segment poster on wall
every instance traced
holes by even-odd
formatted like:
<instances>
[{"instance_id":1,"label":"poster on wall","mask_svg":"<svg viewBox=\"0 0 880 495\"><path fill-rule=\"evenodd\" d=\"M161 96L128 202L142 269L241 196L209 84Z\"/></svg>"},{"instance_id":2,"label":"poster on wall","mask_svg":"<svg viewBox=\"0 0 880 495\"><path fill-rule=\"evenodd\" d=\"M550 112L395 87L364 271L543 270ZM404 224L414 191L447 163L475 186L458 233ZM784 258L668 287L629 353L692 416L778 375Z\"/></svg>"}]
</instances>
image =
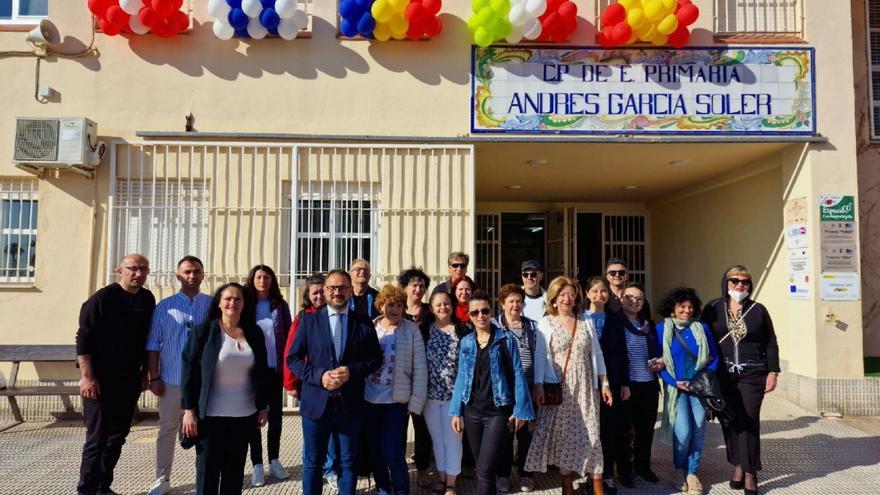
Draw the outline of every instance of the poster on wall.
<instances>
[{"instance_id":1,"label":"poster on wall","mask_svg":"<svg viewBox=\"0 0 880 495\"><path fill-rule=\"evenodd\" d=\"M681 49L630 47L611 49L570 46L476 46L472 48L471 129L473 133L516 134L599 134L810 135L816 134L814 50L808 47L685 48Z\"/></svg>"},{"instance_id":2,"label":"poster on wall","mask_svg":"<svg viewBox=\"0 0 880 495\"><path fill-rule=\"evenodd\" d=\"M809 272L810 268L808 252L809 242L807 224L807 197L801 197L788 200L785 206L785 233L789 264L789 298L796 300L805 300L810 298L810 288L811 278Z\"/></svg>"},{"instance_id":3,"label":"poster on wall","mask_svg":"<svg viewBox=\"0 0 880 495\"><path fill-rule=\"evenodd\" d=\"M859 300L860 292L858 271L859 265L857 243L855 213L855 198L851 195L823 195L819 197L820 220L819 224L820 236L820 254L822 275L820 283L821 287L822 300Z\"/></svg>"},{"instance_id":4,"label":"poster on wall","mask_svg":"<svg viewBox=\"0 0 880 495\"><path fill-rule=\"evenodd\" d=\"M860 281L858 273L823 273L820 278L820 291L822 300L829 301L858 301L860 298Z\"/></svg>"}]
</instances>

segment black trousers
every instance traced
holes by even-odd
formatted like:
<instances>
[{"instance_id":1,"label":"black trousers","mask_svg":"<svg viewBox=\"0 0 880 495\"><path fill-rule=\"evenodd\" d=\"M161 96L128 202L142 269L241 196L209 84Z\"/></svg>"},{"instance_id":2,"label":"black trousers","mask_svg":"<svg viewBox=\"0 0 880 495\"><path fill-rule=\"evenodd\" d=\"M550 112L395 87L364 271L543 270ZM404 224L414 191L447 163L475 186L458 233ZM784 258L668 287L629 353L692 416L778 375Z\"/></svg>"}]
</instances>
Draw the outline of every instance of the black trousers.
<instances>
[{"instance_id":1,"label":"black trousers","mask_svg":"<svg viewBox=\"0 0 880 495\"><path fill-rule=\"evenodd\" d=\"M196 447L196 487L198 495L241 495L248 444L253 435L252 430L258 428L256 414L244 417L207 417L199 422L199 441Z\"/></svg>"},{"instance_id":2,"label":"black trousers","mask_svg":"<svg viewBox=\"0 0 880 495\"><path fill-rule=\"evenodd\" d=\"M283 397L282 375L273 372L268 388L269 392L268 401L269 408L268 415L267 441L268 459L270 461L279 458L282 427ZM249 443L251 461L253 465L263 464L262 433L262 429L256 428L254 431Z\"/></svg>"},{"instance_id":3,"label":"black trousers","mask_svg":"<svg viewBox=\"0 0 880 495\"><path fill-rule=\"evenodd\" d=\"M525 464L532 438L532 434L527 425L514 432L507 435L507 442L501 452L501 457L497 474L500 477L510 477L514 463L514 437L517 442L515 463L519 477L529 476L532 474L525 471Z\"/></svg>"},{"instance_id":4,"label":"black trousers","mask_svg":"<svg viewBox=\"0 0 880 495\"><path fill-rule=\"evenodd\" d=\"M92 495L99 491L109 491L114 477L113 472L121 453L122 447L130 430L134 411L140 392L140 383L123 386L105 386L98 400L83 398L83 414L86 431L86 437L82 452L79 481L77 487L78 495Z\"/></svg>"},{"instance_id":5,"label":"black trousers","mask_svg":"<svg viewBox=\"0 0 880 495\"><path fill-rule=\"evenodd\" d=\"M615 387L612 391L614 399L611 406L601 402L600 409L600 438L603 455L603 478L610 479L614 476L616 464L618 474L626 474L631 472L631 466L627 454L630 450L623 445L629 441L628 424L625 415L624 405L626 401L620 400L620 389Z\"/></svg>"},{"instance_id":6,"label":"black trousers","mask_svg":"<svg viewBox=\"0 0 880 495\"><path fill-rule=\"evenodd\" d=\"M631 382L630 387L631 397L626 401L621 401L625 420L623 430L626 436L624 441L620 443L618 470L619 475L631 475L634 466L636 472L642 472L651 470L651 453L659 400L660 387L657 379L649 382ZM628 435L631 430L633 434L631 442Z\"/></svg>"},{"instance_id":7,"label":"black trousers","mask_svg":"<svg viewBox=\"0 0 880 495\"><path fill-rule=\"evenodd\" d=\"M476 495L496 495L496 475L500 461L502 451L508 443L508 438L511 434L508 424L508 414L494 415L488 415L466 405L463 417L465 425L465 432L469 441L476 463Z\"/></svg>"},{"instance_id":8,"label":"black trousers","mask_svg":"<svg viewBox=\"0 0 880 495\"><path fill-rule=\"evenodd\" d=\"M760 450L760 412L763 400L767 376L766 372L758 373L731 374L725 384L724 391L726 401L732 406L735 412L735 418L730 427L723 428L728 462L735 466L741 466L745 472L754 473L762 469Z\"/></svg>"},{"instance_id":9,"label":"black trousers","mask_svg":"<svg viewBox=\"0 0 880 495\"><path fill-rule=\"evenodd\" d=\"M422 471L430 468L433 451L432 441L424 416L410 413L414 431L414 461L417 469ZM406 451L405 447L407 435L403 434L404 452ZM405 431L408 425L405 421L404 427Z\"/></svg>"}]
</instances>

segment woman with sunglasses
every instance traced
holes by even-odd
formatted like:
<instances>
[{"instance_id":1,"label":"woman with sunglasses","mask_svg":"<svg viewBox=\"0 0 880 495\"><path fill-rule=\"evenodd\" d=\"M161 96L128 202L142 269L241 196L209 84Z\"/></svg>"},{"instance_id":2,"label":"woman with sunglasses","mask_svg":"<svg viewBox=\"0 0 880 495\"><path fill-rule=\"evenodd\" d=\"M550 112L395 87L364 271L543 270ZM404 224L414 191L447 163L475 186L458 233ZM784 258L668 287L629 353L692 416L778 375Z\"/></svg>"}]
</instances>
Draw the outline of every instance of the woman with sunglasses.
<instances>
[{"instance_id":1,"label":"woman with sunglasses","mask_svg":"<svg viewBox=\"0 0 880 495\"><path fill-rule=\"evenodd\" d=\"M730 426L723 428L728 461L734 468L729 484L732 489L743 489L746 494L757 494L757 472L762 469L760 454L760 411L764 396L776 388L779 365L779 351L772 321L765 307L751 299L752 279L747 267L736 265L725 272L722 282L722 297L709 302L703 311L702 321L711 328L719 344L719 349L724 365L719 375L725 399L735 411L735 420Z\"/></svg>"},{"instance_id":2,"label":"woman with sunglasses","mask_svg":"<svg viewBox=\"0 0 880 495\"><path fill-rule=\"evenodd\" d=\"M524 426L525 422L534 419L533 408L516 343L509 333L491 323L493 311L489 296L485 292L477 291L468 301L468 314L475 331L461 339L457 374L449 411L453 430L459 433L465 430L476 461L477 495L494 495L496 491L496 476L502 448L506 445L505 439L510 433Z\"/></svg>"},{"instance_id":3,"label":"woman with sunglasses","mask_svg":"<svg viewBox=\"0 0 880 495\"><path fill-rule=\"evenodd\" d=\"M562 495L574 495L574 477L587 473L591 475L594 495L601 495L605 492L602 480L603 466L603 455L599 428L600 398L608 405L614 403L599 339L593 321L580 312L584 297L578 282L572 278L561 276L551 282L547 291L548 313L539 324L539 329L546 344L539 349L544 355L535 357L535 380L539 383L560 383L562 404L540 406L531 447L527 457L525 469L531 472L546 472L548 465L558 466L562 477Z\"/></svg>"}]
</instances>

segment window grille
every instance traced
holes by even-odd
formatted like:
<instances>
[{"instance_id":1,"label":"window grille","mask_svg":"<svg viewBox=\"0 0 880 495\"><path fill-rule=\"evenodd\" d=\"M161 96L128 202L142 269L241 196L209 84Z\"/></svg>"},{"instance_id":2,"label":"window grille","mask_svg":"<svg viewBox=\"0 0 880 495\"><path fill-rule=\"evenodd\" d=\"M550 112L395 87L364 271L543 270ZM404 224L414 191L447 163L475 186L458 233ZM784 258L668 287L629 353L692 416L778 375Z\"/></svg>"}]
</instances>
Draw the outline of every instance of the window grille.
<instances>
[{"instance_id":1,"label":"window grille","mask_svg":"<svg viewBox=\"0 0 880 495\"><path fill-rule=\"evenodd\" d=\"M648 267L646 240L646 224L644 215L621 215L603 214L603 240L604 252L603 267L607 264L608 260L614 258L621 258L626 260L629 277L629 281L645 284Z\"/></svg>"},{"instance_id":2,"label":"window grille","mask_svg":"<svg viewBox=\"0 0 880 495\"><path fill-rule=\"evenodd\" d=\"M490 294L494 300L500 288L501 280L501 214L497 213L477 214L476 219L476 234L475 281L478 287Z\"/></svg>"},{"instance_id":3,"label":"window grille","mask_svg":"<svg viewBox=\"0 0 880 495\"><path fill-rule=\"evenodd\" d=\"M1 179L0 184L0 261L0 283L9 284L33 283L35 272L38 206L38 185L36 181L24 179Z\"/></svg>"},{"instance_id":4,"label":"window grille","mask_svg":"<svg viewBox=\"0 0 880 495\"><path fill-rule=\"evenodd\" d=\"M803 37L803 0L715 0L714 4L715 12L715 35L763 35L776 36Z\"/></svg>"},{"instance_id":5,"label":"window grille","mask_svg":"<svg viewBox=\"0 0 880 495\"><path fill-rule=\"evenodd\" d=\"M876 140L880 139L880 0L866 0L867 46L870 79L869 90L869 96L871 120L871 139Z\"/></svg>"}]
</instances>

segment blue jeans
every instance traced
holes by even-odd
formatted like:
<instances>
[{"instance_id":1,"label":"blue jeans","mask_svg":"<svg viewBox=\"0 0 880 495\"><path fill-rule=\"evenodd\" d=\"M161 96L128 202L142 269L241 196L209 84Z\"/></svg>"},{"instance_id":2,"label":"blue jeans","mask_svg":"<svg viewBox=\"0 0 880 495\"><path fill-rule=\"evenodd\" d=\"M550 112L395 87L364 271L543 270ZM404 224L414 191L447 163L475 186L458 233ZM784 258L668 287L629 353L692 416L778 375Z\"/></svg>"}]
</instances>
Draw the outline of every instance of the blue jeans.
<instances>
[{"instance_id":1,"label":"blue jeans","mask_svg":"<svg viewBox=\"0 0 880 495\"><path fill-rule=\"evenodd\" d=\"M338 436L338 459L340 470L338 485L340 495L355 495L357 477L355 471L355 465L357 446L357 440L361 427L361 420L359 416L342 412L335 410L342 405L337 405L330 401L324 414L318 421L302 417L302 423L304 447L303 458L303 474L302 483L304 495L321 495L323 487L322 473L327 456L327 449L332 435Z\"/></svg>"},{"instance_id":2,"label":"blue jeans","mask_svg":"<svg viewBox=\"0 0 880 495\"><path fill-rule=\"evenodd\" d=\"M328 478L333 477L339 478L341 475L341 470L338 456L339 446L339 439L338 434L332 433L328 442L326 460L323 466L323 470L324 476Z\"/></svg>"},{"instance_id":3,"label":"blue jeans","mask_svg":"<svg viewBox=\"0 0 880 495\"><path fill-rule=\"evenodd\" d=\"M674 425L673 448L674 467L679 470L687 470L688 474L696 474L698 468L704 441L706 420L705 411L697 397L680 392L677 403L677 412Z\"/></svg>"},{"instance_id":4,"label":"blue jeans","mask_svg":"<svg viewBox=\"0 0 880 495\"><path fill-rule=\"evenodd\" d=\"M397 495L408 495L410 482L403 444L406 423L408 419L407 405L399 403L385 404L377 404L367 403L367 421L370 426L367 435L369 443L371 468L378 488L387 492Z\"/></svg>"}]
</instances>

